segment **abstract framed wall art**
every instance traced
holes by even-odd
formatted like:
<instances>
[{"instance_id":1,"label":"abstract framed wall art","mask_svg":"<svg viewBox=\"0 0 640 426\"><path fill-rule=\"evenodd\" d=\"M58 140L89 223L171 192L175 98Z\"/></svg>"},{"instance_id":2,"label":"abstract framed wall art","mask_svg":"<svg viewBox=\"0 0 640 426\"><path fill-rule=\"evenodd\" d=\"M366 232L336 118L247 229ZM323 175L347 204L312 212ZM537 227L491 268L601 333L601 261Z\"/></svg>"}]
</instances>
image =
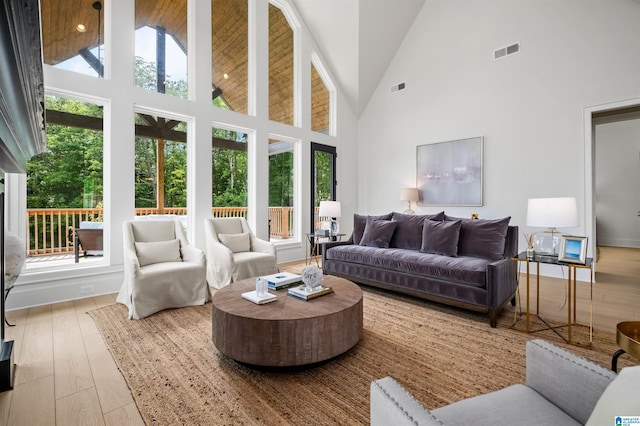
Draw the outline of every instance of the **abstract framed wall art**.
<instances>
[{"instance_id":1,"label":"abstract framed wall art","mask_svg":"<svg viewBox=\"0 0 640 426\"><path fill-rule=\"evenodd\" d=\"M483 206L483 136L471 138L417 146L417 187L420 193L420 205L455 206Z\"/></svg>"}]
</instances>

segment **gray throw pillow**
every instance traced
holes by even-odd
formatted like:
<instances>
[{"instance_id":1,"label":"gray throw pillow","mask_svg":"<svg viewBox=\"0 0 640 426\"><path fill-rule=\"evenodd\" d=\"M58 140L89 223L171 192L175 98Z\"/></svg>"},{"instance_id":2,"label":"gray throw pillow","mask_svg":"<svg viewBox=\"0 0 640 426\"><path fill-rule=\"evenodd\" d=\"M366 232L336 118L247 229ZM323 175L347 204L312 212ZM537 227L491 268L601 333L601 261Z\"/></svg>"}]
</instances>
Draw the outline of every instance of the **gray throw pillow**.
<instances>
[{"instance_id":1,"label":"gray throw pillow","mask_svg":"<svg viewBox=\"0 0 640 426\"><path fill-rule=\"evenodd\" d=\"M485 219L461 219L462 223L458 246L458 256L467 256L478 257L494 261L502 259L504 255L508 226L510 221L510 216L505 218L489 220ZM450 220L457 219L447 216L445 220Z\"/></svg>"},{"instance_id":2,"label":"gray throw pillow","mask_svg":"<svg viewBox=\"0 0 640 426\"><path fill-rule=\"evenodd\" d=\"M376 216L371 216L356 214L354 214L353 240L353 244L360 244L365 228L367 219L370 218L376 220L390 220L393 213L388 213L388 214Z\"/></svg>"},{"instance_id":3,"label":"gray throw pillow","mask_svg":"<svg viewBox=\"0 0 640 426\"><path fill-rule=\"evenodd\" d=\"M460 219L453 221L443 221L425 220L423 227L422 238L421 252L426 253L437 254L452 257L456 257L458 253L458 249L459 237L462 221Z\"/></svg>"},{"instance_id":4,"label":"gray throw pillow","mask_svg":"<svg viewBox=\"0 0 640 426\"><path fill-rule=\"evenodd\" d=\"M369 218L367 219L365 229L359 245L364 246L383 248L388 248L390 241L398 222L385 220L378 220Z\"/></svg>"},{"instance_id":5,"label":"gray throw pillow","mask_svg":"<svg viewBox=\"0 0 640 426\"><path fill-rule=\"evenodd\" d=\"M444 221L444 212L431 215L411 215L394 212L391 219L394 221L398 222L396 229L390 242L390 247L400 248L412 250L420 250L422 242L422 236L423 226L426 219Z\"/></svg>"}]
</instances>

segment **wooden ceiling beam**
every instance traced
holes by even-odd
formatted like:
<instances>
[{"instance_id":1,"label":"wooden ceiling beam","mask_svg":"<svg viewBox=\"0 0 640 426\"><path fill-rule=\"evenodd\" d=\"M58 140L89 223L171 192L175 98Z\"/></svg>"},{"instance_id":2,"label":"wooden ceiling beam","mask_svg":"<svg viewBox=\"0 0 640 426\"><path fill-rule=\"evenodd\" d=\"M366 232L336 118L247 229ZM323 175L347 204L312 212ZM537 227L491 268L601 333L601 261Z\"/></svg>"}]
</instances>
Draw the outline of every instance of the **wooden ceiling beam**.
<instances>
[{"instance_id":1,"label":"wooden ceiling beam","mask_svg":"<svg viewBox=\"0 0 640 426\"><path fill-rule=\"evenodd\" d=\"M80 115L53 110L46 110L46 120L47 124L58 125L80 128L97 131L103 131L103 119L101 118ZM161 127L157 127L158 124L152 116L140 114L145 120L150 117L157 126L150 126L135 124L135 136L163 139L178 142L187 143L187 133L171 129L181 122L174 120L170 120L166 123L171 128ZM237 142L216 137L212 137L212 147L222 149L226 149L245 152L247 149L247 144L242 142Z\"/></svg>"}]
</instances>

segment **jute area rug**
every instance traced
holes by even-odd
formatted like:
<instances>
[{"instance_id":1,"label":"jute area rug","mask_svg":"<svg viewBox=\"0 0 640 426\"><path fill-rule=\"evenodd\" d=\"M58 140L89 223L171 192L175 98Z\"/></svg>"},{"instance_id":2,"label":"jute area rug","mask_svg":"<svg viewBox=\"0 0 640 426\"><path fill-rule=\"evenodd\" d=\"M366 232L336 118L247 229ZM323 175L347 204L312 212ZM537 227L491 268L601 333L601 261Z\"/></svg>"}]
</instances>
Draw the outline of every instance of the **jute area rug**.
<instances>
[{"instance_id":1,"label":"jute area rug","mask_svg":"<svg viewBox=\"0 0 640 426\"><path fill-rule=\"evenodd\" d=\"M130 389L142 416L147 424L170 425L326 425L369 424L369 388L371 381L388 375L394 377L428 408L436 408L461 399L496 390L512 384L525 382L525 344L528 339L544 338L607 367L617 346L614 333L595 332L592 350L565 345L555 334L548 332L530 335L512 330L513 314L505 313L500 317L498 328L490 328L486 316L364 287L364 328L362 340L349 352L323 364L291 370L255 369L240 364L221 355L211 342L211 305L163 311L140 321L128 320L126 308L118 304L95 310L90 312ZM628 357L620 357L619 369L629 364Z\"/></svg>"}]
</instances>

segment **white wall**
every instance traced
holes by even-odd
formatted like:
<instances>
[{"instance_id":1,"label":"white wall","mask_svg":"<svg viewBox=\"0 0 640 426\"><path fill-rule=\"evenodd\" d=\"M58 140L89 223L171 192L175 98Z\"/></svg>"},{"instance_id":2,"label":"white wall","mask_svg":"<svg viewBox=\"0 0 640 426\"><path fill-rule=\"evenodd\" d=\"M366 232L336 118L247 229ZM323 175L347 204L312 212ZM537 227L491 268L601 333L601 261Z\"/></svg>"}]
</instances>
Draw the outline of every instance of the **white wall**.
<instances>
[{"instance_id":1,"label":"white wall","mask_svg":"<svg viewBox=\"0 0 640 426\"><path fill-rule=\"evenodd\" d=\"M640 120L638 114L634 114L636 118L631 120L615 121L595 125L595 158L596 206L597 228L596 234L599 245L630 247L640 247L640 192L638 188L640 184Z\"/></svg>"},{"instance_id":2,"label":"white wall","mask_svg":"<svg viewBox=\"0 0 640 426\"><path fill-rule=\"evenodd\" d=\"M568 233L591 236L590 227L585 226L585 180L590 174L585 169L583 123L583 112L586 107L640 96L640 49L636 46L640 36L640 2L632 0L597 0L435 1L426 2L359 122L359 172L360 212L379 213L404 208L398 200L400 188L415 185L415 152L418 145L484 135L484 205L480 207L444 207L446 213L464 217L475 211L485 218L512 216L511 224L519 225L521 233L536 231L525 226L527 198L571 195L577 198L581 226L562 230ZM493 50L520 42L521 52L494 62ZM389 86L406 81L406 90L391 94ZM418 207L417 213L435 212L437 207Z\"/></svg>"}]
</instances>

